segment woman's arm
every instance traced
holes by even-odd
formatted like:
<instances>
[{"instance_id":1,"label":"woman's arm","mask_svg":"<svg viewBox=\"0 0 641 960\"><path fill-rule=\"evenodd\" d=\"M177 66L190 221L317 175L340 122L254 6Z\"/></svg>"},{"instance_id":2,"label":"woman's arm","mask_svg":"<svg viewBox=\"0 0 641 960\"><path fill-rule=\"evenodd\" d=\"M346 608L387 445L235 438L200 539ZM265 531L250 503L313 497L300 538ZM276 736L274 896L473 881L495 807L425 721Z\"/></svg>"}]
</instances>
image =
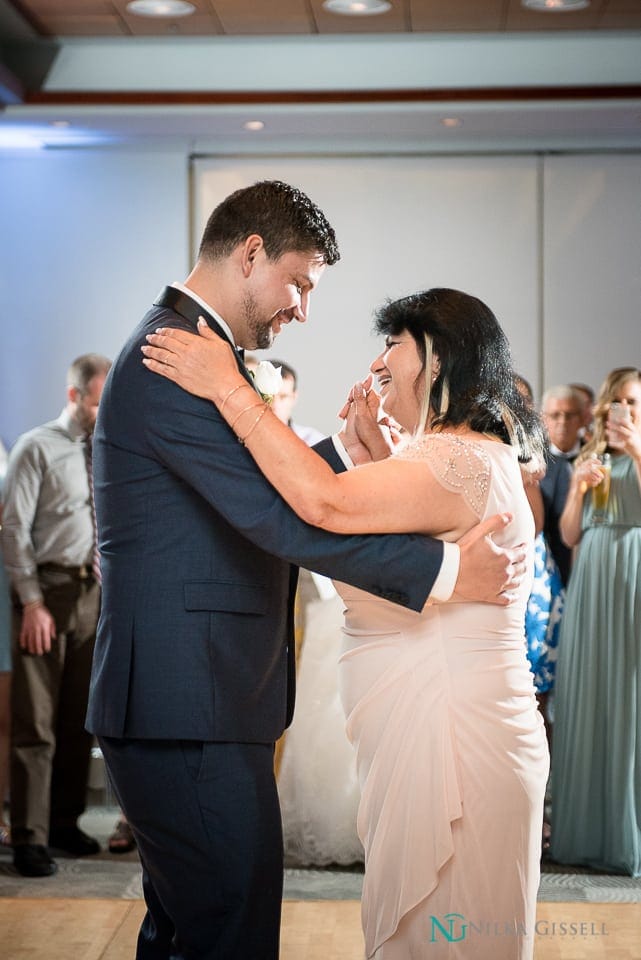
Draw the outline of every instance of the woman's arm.
<instances>
[{"instance_id":1,"label":"woman's arm","mask_svg":"<svg viewBox=\"0 0 641 960\"><path fill-rule=\"evenodd\" d=\"M582 518L584 498L586 493L589 489L598 485L602 478L603 472L598 460L594 458L588 458L575 467L572 476L565 506L559 521L559 530L563 541L566 546L571 548L577 545L581 538Z\"/></svg>"},{"instance_id":2,"label":"woman's arm","mask_svg":"<svg viewBox=\"0 0 641 960\"><path fill-rule=\"evenodd\" d=\"M228 344L215 334L202 331L202 337L194 338L182 330L168 330L149 336L150 346L143 348L146 365L152 370L172 380L188 391L214 402L227 422L250 452L265 475L299 516L311 525L339 533L412 532L458 536L479 520L460 495L445 489L424 462L388 458L338 475L275 416L242 376ZM355 414L365 422L369 415L365 390L354 390Z\"/></svg>"},{"instance_id":3,"label":"woman's arm","mask_svg":"<svg viewBox=\"0 0 641 960\"><path fill-rule=\"evenodd\" d=\"M544 513L544 504L538 481L532 479L526 475L525 471L522 471L524 490L533 516L535 527L535 535L537 535L543 530L545 516Z\"/></svg>"}]
</instances>

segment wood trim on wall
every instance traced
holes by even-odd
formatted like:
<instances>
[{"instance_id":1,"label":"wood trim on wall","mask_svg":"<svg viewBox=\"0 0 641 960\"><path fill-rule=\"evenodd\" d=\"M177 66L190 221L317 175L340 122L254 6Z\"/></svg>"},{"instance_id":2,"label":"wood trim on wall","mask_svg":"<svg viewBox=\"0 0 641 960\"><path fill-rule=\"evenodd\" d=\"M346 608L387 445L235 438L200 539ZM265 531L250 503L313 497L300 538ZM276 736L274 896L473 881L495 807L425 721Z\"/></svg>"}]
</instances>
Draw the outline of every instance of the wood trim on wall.
<instances>
[{"instance_id":1,"label":"wood trim on wall","mask_svg":"<svg viewBox=\"0 0 641 960\"><path fill-rule=\"evenodd\" d=\"M89 90L71 91L30 91L25 96L24 103L47 105L68 104L87 105L223 105L252 104L300 104L367 103L492 102L563 101L590 100L641 99L641 85L627 85L601 86L558 86L542 87L423 89L315 91L93 91Z\"/></svg>"}]
</instances>

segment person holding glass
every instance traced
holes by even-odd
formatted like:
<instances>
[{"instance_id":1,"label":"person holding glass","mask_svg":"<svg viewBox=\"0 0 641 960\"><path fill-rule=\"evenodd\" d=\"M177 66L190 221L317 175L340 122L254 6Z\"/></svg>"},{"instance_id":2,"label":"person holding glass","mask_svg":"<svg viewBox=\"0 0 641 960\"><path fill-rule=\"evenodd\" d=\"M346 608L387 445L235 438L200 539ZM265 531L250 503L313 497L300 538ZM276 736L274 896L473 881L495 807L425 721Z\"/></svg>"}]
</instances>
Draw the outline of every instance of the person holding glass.
<instances>
[{"instance_id":1,"label":"person holding glass","mask_svg":"<svg viewBox=\"0 0 641 960\"><path fill-rule=\"evenodd\" d=\"M5 818L5 803L7 799L9 772L10 710L11 670L11 611L8 580L4 567L1 549L0 552L0 847L7 847L11 845L9 824ZM7 466L7 454L4 446L0 440L0 494ZM0 501L0 531L2 518L2 505Z\"/></svg>"},{"instance_id":2,"label":"person holding glass","mask_svg":"<svg viewBox=\"0 0 641 960\"><path fill-rule=\"evenodd\" d=\"M560 527L565 542L572 547L580 544L568 590L560 637L555 700L555 744L552 767L552 859L561 863L578 864L641 877L641 755L638 744L638 732L641 721L641 395L641 371L631 366L612 370L600 389L595 407L594 434L577 459Z\"/></svg>"}]
</instances>

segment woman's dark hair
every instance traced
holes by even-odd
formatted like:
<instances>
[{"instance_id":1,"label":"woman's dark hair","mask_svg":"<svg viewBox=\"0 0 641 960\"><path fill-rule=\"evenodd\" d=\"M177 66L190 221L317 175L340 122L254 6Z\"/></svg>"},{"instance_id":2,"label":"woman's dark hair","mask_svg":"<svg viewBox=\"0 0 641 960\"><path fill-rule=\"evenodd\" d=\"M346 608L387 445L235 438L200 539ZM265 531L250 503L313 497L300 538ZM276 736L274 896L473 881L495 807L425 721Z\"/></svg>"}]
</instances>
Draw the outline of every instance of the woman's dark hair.
<instances>
[{"instance_id":1,"label":"woman's dark hair","mask_svg":"<svg viewBox=\"0 0 641 960\"><path fill-rule=\"evenodd\" d=\"M375 325L376 333L395 336L404 331L409 332L415 341L422 364L422 372L426 370L423 428L428 411L432 417L430 426L439 430L464 424L479 432L493 434L516 448L520 462L535 461L538 465L544 460L546 447L545 431L537 414L518 391L508 341L493 312L480 299L459 291L446 288L434 288L385 304L376 314ZM432 383L432 357L438 358L438 374Z\"/></svg>"},{"instance_id":2,"label":"woman's dark hair","mask_svg":"<svg viewBox=\"0 0 641 960\"><path fill-rule=\"evenodd\" d=\"M340 258L335 232L318 206L302 191L281 181L262 181L236 191L223 200L211 213L200 242L199 257L206 260L217 260L230 255L235 248L252 234L258 234L263 240L265 252L269 259L274 260L289 252L319 252L327 266L335 264Z\"/></svg>"}]
</instances>

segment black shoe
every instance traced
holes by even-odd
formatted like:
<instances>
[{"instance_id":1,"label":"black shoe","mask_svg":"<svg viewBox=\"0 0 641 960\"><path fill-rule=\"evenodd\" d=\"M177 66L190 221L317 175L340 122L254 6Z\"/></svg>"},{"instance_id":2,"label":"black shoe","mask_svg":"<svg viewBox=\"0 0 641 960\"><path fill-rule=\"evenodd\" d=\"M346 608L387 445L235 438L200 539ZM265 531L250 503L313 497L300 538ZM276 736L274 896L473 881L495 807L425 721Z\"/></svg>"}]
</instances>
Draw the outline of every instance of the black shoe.
<instances>
[{"instance_id":1,"label":"black shoe","mask_svg":"<svg viewBox=\"0 0 641 960\"><path fill-rule=\"evenodd\" d=\"M59 867L49 854L47 847L42 845L24 844L14 847L13 863L16 869L22 876L31 877L41 877L54 875Z\"/></svg>"},{"instance_id":2,"label":"black shoe","mask_svg":"<svg viewBox=\"0 0 641 960\"><path fill-rule=\"evenodd\" d=\"M101 848L98 842L93 838L86 834L76 826L68 827L57 827L50 830L49 842L51 847L55 848L79 857L87 856L99 853Z\"/></svg>"}]
</instances>

